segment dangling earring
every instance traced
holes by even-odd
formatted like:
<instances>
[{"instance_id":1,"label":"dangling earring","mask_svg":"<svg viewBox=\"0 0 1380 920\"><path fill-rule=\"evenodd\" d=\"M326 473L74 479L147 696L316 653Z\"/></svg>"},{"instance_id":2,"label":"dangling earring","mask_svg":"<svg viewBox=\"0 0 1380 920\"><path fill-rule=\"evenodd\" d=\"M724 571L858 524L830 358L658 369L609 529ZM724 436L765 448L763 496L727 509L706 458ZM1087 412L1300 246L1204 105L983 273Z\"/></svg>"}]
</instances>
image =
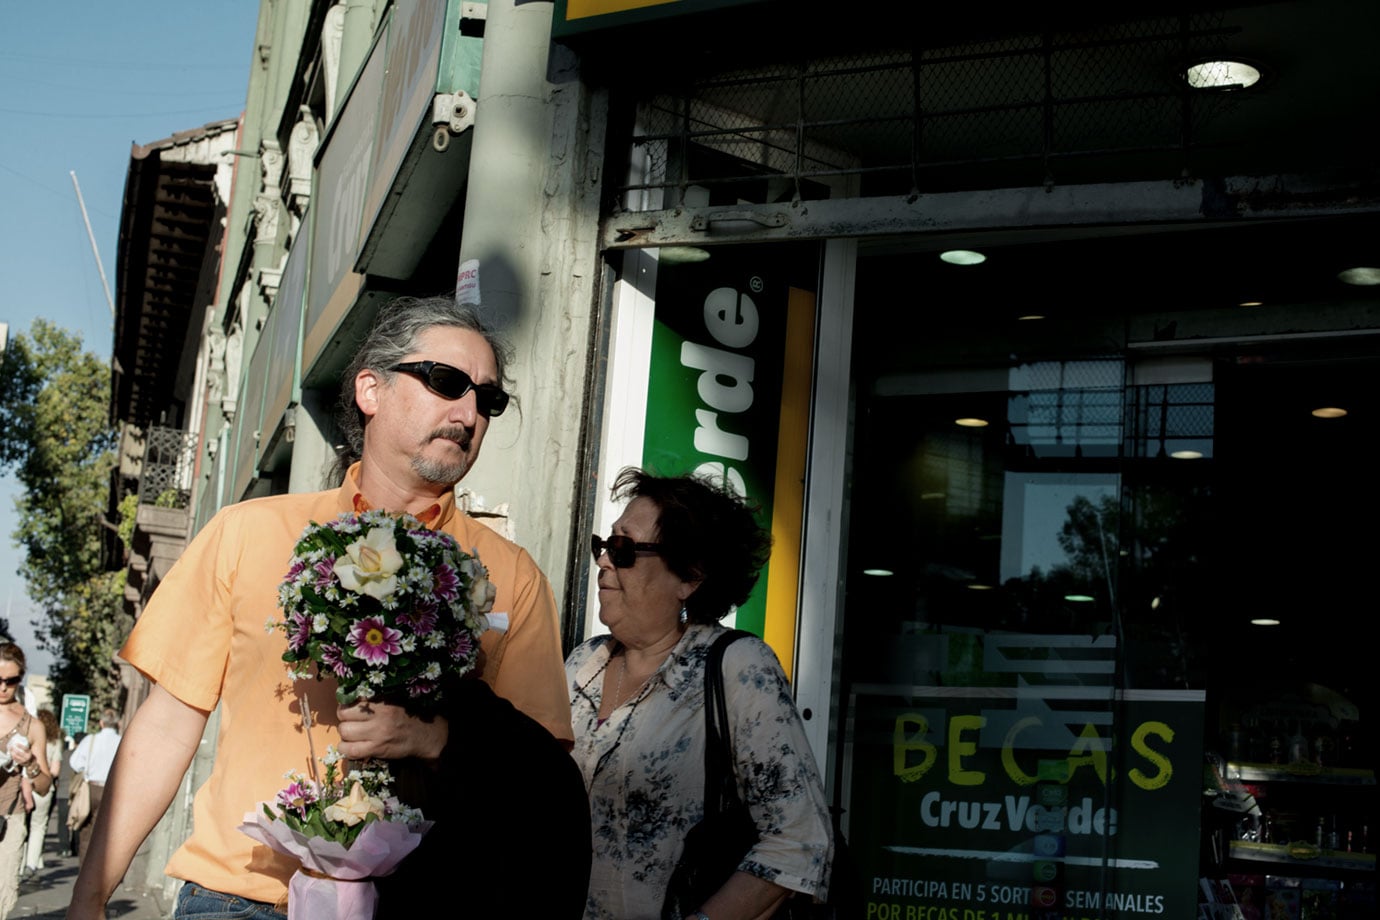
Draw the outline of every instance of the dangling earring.
<instances>
[{"instance_id":1,"label":"dangling earring","mask_svg":"<svg viewBox=\"0 0 1380 920\"><path fill-rule=\"evenodd\" d=\"M688 619L688 612L684 602L679 612L679 622L683 625L687 623Z\"/></svg>"}]
</instances>

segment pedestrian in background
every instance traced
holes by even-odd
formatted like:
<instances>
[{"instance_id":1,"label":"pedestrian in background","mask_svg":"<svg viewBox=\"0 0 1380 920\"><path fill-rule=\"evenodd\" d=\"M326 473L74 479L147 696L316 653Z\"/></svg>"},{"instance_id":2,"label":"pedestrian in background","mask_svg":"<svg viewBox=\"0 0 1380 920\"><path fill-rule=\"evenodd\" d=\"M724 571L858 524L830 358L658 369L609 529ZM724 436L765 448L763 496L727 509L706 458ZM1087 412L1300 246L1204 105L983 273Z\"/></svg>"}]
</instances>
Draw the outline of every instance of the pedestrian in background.
<instances>
[{"instance_id":1,"label":"pedestrian in background","mask_svg":"<svg viewBox=\"0 0 1380 920\"><path fill-rule=\"evenodd\" d=\"M47 737L44 725L30 715L18 698L18 689L24 677L26 662L22 649L11 641L0 644L0 920L6 918L15 905L24 850L27 814L19 809L23 807L23 778L27 777L32 783L33 793L50 793L53 779L46 757Z\"/></svg>"},{"instance_id":2,"label":"pedestrian in background","mask_svg":"<svg viewBox=\"0 0 1380 920\"><path fill-rule=\"evenodd\" d=\"M89 813L79 828L78 853L79 863L85 858L95 817L100 807L104 786L121 740L118 730L118 715L113 709L107 708L102 711L100 719L100 730L83 738L69 758L69 764L74 771L83 773L89 790Z\"/></svg>"},{"instance_id":3,"label":"pedestrian in background","mask_svg":"<svg viewBox=\"0 0 1380 920\"><path fill-rule=\"evenodd\" d=\"M30 815L28 839L22 876L28 877L44 867L43 853L48 823L56 793L55 780L46 793L34 792L34 807ZM49 709L41 709L38 714L39 721L43 724L47 737L47 762L54 771L59 769L63 755L63 734L56 715Z\"/></svg>"}]
</instances>

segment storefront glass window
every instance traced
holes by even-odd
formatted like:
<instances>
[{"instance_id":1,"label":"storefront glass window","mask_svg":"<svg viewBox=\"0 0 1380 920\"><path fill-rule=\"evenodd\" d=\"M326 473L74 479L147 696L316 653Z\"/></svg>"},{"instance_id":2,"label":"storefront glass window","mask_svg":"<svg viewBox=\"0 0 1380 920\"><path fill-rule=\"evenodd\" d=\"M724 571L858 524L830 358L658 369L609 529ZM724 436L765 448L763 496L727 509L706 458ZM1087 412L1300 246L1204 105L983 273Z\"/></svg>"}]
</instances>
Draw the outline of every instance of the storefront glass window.
<instances>
[{"instance_id":1,"label":"storefront glass window","mask_svg":"<svg viewBox=\"0 0 1380 920\"><path fill-rule=\"evenodd\" d=\"M1313 328L1301 336L1275 333L1282 316L1208 308L1161 278L1126 304L1109 305L1097 283L1058 274L1063 300L1038 320L1012 305L1024 282L975 282L926 267L934 253L860 258L855 310L853 386L838 704L840 728L831 766L872 917L968 919L1196 916L1202 879L1239 875L1247 888L1270 871L1288 875L1284 847L1321 826L1321 841L1345 852L1345 807L1374 819L1373 753L1357 741L1359 656L1339 646L1360 623L1340 599L1365 592L1356 542L1367 540L1355 514L1379 511L1371 475L1356 465L1361 426L1321 428L1304 404L1332 392L1364 415L1377 406L1364 375L1380 368L1370 336ZM1274 794L1271 804L1245 800L1241 763L1289 765L1293 738L1295 770L1359 770L1360 797ZM1273 803L1288 832L1271 831L1281 866L1249 864ZM1359 300L1311 321L1320 326L1375 324L1374 304ZM1278 489L1280 478L1319 489L1311 501ZM1249 623L1265 611L1290 624L1270 634ZM1014 246L989 260L1031 266L1031 255ZM1356 868L1339 857L1341 868L1315 870L1323 881L1342 880Z\"/></svg>"}]
</instances>

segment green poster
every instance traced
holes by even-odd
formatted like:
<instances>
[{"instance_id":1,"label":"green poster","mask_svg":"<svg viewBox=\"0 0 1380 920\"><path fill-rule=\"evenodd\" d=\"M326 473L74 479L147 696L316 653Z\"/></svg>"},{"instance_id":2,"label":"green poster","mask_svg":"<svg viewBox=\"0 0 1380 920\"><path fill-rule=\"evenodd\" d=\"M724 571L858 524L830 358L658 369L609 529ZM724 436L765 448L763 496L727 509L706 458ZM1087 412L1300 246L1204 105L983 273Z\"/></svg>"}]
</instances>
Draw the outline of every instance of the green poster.
<instances>
[{"instance_id":1,"label":"green poster","mask_svg":"<svg viewBox=\"0 0 1380 920\"><path fill-rule=\"evenodd\" d=\"M1096 920L1112 918L1195 916L1204 699L1199 691L1114 691L1116 646L1111 637L985 634L944 631L930 635L940 660L958 664L939 687L865 685L854 687L849 700L853 739L850 836L868 897L867 918L894 920Z\"/></svg>"},{"instance_id":2,"label":"green poster","mask_svg":"<svg viewBox=\"0 0 1380 920\"><path fill-rule=\"evenodd\" d=\"M665 476L698 471L727 482L759 508L759 523L771 527L788 305L791 287L801 284L792 274L817 270L817 251L812 247L758 246L715 248L708 259L695 263L659 263L644 446L643 467ZM768 569L764 568L751 598L738 609L737 626L762 635L765 621Z\"/></svg>"}]
</instances>

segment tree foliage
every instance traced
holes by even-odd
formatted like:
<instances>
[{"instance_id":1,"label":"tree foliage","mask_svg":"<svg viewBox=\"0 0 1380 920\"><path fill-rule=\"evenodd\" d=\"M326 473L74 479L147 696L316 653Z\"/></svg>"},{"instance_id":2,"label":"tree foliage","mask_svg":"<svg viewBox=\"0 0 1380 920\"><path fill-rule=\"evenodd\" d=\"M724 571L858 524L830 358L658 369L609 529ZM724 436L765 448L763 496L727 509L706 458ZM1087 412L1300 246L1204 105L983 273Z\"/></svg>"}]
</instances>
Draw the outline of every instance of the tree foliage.
<instances>
[{"instance_id":1,"label":"tree foliage","mask_svg":"<svg viewBox=\"0 0 1380 920\"><path fill-rule=\"evenodd\" d=\"M118 703L119 674L113 658L132 623L123 608L124 573L104 572L101 558L102 522L114 460L115 433L109 423L110 367L83 347L80 337L48 321L36 319L28 336L14 335L0 363L0 468L14 473L23 490L16 502L18 524L13 536L25 555L19 571L43 616L35 623L40 645L55 655L58 664L52 676L58 692L90 692L94 708Z\"/></svg>"}]
</instances>

